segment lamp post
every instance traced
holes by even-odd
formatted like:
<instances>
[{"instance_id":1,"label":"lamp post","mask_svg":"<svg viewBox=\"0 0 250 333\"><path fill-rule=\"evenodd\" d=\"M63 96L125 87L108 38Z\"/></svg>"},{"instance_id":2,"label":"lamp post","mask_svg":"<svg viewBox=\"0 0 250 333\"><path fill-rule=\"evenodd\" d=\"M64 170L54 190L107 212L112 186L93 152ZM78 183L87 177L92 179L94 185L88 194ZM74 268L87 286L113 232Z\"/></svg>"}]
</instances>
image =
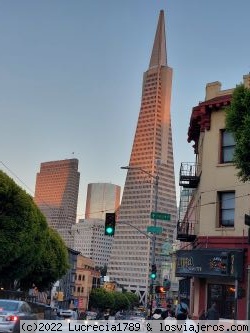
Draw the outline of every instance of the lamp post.
<instances>
[{"instance_id":1,"label":"lamp post","mask_svg":"<svg viewBox=\"0 0 250 333\"><path fill-rule=\"evenodd\" d=\"M155 192L154 205L154 211L157 212L158 204L158 195L159 175L159 163L157 163L157 170L156 175L153 174L147 171L140 167L134 166L125 166L121 167L121 169L134 170L138 170L146 174L150 177L154 179ZM151 265L152 268L156 263L155 257L156 247L156 234L153 234L153 237L149 237L152 241ZM152 316L153 305L154 287L154 279L155 278L151 277L150 290L149 294L150 296L150 319ZM157 218L155 213L154 215L154 222L153 226L156 227L157 223Z\"/></svg>"}]
</instances>

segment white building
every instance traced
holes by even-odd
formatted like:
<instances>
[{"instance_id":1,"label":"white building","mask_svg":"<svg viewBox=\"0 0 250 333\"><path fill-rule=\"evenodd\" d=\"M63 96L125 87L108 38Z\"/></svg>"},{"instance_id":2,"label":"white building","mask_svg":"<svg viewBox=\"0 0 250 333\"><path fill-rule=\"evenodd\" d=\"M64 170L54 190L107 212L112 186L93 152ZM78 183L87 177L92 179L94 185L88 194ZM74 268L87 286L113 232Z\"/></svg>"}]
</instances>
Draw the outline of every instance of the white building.
<instances>
[{"instance_id":1,"label":"white building","mask_svg":"<svg viewBox=\"0 0 250 333\"><path fill-rule=\"evenodd\" d=\"M121 190L120 186L114 184L108 183L88 183L87 193L86 206L85 215L85 219L101 219L105 220L106 213L111 213L115 212L119 208L120 202L120 194Z\"/></svg>"},{"instance_id":2,"label":"white building","mask_svg":"<svg viewBox=\"0 0 250 333\"><path fill-rule=\"evenodd\" d=\"M95 266L102 267L109 264L108 263L111 251L113 241L113 237L104 235L104 220L91 219L87 220L81 219L78 223L72 226L71 232L74 242L73 248L81 253L85 256L92 259L95 263Z\"/></svg>"}]
</instances>

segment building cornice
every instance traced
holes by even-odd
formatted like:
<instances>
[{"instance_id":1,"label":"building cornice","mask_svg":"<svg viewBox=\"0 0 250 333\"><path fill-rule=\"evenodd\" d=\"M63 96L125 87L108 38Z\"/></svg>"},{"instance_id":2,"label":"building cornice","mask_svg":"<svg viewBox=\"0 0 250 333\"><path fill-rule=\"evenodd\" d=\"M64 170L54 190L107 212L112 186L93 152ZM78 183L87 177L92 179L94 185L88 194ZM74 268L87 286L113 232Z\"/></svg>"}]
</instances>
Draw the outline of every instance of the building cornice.
<instances>
[{"instance_id":1,"label":"building cornice","mask_svg":"<svg viewBox=\"0 0 250 333\"><path fill-rule=\"evenodd\" d=\"M193 107L188 132L188 137L187 141L189 142L194 141L194 146L193 144L195 154L199 153L198 152L198 142L200 133L210 129L211 121L211 113L220 110L224 107L230 105L232 94L228 94L226 95L222 95L203 102L200 102L198 106Z\"/></svg>"}]
</instances>

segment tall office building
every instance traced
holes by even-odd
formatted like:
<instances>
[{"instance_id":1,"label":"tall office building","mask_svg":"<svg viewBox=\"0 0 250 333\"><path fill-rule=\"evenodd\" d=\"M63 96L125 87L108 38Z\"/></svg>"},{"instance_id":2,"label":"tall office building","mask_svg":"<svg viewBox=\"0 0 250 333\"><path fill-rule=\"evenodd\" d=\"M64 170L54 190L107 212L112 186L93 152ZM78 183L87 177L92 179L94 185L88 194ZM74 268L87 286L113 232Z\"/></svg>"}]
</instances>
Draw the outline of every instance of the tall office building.
<instances>
[{"instance_id":1,"label":"tall office building","mask_svg":"<svg viewBox=\"0 0 250 333\"><path fill-rule=\"evenodd\" d=\"M108 236L104 235L104 224L103 220L97 219L92 219L88 220L80 219L78 223L74 224L71 229L74 240L74 244L73 248L78 251L79 251L85 256L92 259L97 267L102 267L107 266L109 261L112 245L113 237Z\"/></svg>"},{"instance_id":2,"label":"tall office building","mask_svg":"<svg viewBox=\"0 0 250 333\"><path fill-rule=\"evenodd\" d=\"M121 190L120 186L109 183L92 183L88 184L86 204L85 219L91 219L89 218L100 219L105 219L105 214L108 212L114 212L118 209L120 202L120 194Z\"/></svg>"},{"instance_id":3,"label":"tall office building","mask_svg":"<svg viewBox=\"0 0 250 333\"><path fill-rule=\"evenodd\" d=\"M77 206L80 174L78 171L78 159L66 159L64 160L54 161L41 163L40 170L37 174L36 181L35 195L34 200L45 216L49 225L50 226L58 231L68 246L71 246L70 235L71 226L76 223Z\"/></svg>"},{"instance_id":4,"label":"tall office building","mask_svg":"<svg viewBox=\"0 0 250 333\"><path fill-rule=\"evenodd\" d=\"M160 14L149 66L143 77L141 106L128 169L120 209L108 270L108 274L111 280L116 281L127 289L138 294L142 304L146 305L150 282L149 275L152 262L156 262L158 276L161 276L164 248L167 239L171 243L173 239L173 232L176 226L176 217L177 213L176 202L175 180L172 141L170 107L172 76L172 70L167 64L164 15L162 10ZM164 228L162 234L156 235L155 246L155 251L152 250L154 242L138 230L147 233L147 226L156 226ZM159 219L155 221L150 218L153 211L171 214L171 221L165 221ZM155 252L155 261L151 256Z\"/></svg>"}]
</instances>

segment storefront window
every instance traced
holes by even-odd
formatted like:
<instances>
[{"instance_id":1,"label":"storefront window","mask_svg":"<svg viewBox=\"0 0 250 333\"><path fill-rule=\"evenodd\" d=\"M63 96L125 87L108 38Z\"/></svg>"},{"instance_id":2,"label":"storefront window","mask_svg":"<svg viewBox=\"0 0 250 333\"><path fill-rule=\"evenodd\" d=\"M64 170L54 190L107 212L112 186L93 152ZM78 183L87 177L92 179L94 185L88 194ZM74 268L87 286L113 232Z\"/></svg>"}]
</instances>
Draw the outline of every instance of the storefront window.
<instances>
[{"instance_id":1,"label":"storefront window","mask_svg":"<svg viewBox=\"0 0 250 333\"><path fill-rule=\"evenodd\" d=\"M209 284L208 287L208 305L207 303L208 308L210 307L213 302L215 302L221 318L230 319L234 319L234 297L235 289L233 285L211 284Z\"/></svg>"}]
</instances>

